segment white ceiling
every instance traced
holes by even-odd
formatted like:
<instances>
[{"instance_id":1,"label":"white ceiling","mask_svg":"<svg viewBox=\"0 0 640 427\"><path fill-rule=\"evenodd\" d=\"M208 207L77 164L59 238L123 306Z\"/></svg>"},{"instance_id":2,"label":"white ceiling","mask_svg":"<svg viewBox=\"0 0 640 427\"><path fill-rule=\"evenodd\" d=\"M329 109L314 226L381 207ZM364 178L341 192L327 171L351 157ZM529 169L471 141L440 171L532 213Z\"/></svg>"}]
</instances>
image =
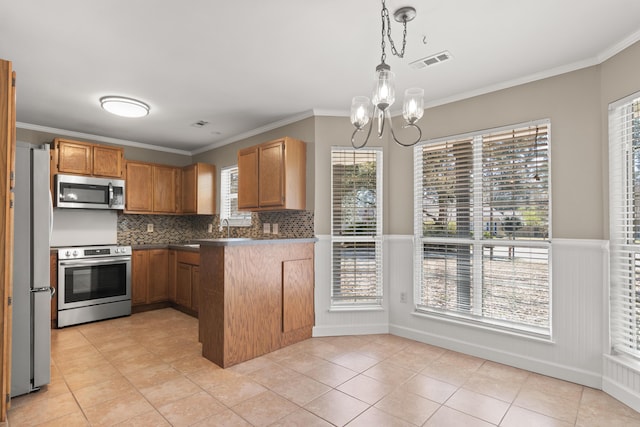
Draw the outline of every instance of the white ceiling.
<instances>
[{"instance_id":1,"label":"white ceiling","mask_svg":"<svg viewBox=\"0 0 640 427\"><path fill-rule=\"evenodd\" d=\"M17 75L17 120L22 128L53 128L192 152L224 144L268 126L312 114L347 115L352 96L370 94L375 66L380 62L380 2L371 0L248 0L234 1L196 0L121 0L99 1L75 0L0 0L0 58L11 60ZM424 87L427 107L599 63L640 39L640 0L386 0L390 13L400 6L411 5L417 9L417 18L409 24L405 59L394 58L387 47L387 62L396 74L398 95L411 86ZM143 119L123 119L102 111L97 100L105 95L122 95L140 99L151 105L151 114ZM448 49L454 59L423 70L408 68L410 62ZM401 45L401 25L392 21L392 33L397 45ZM210 123L202 128L190 126L201 119Z\"/></svg>"}]
</instances>

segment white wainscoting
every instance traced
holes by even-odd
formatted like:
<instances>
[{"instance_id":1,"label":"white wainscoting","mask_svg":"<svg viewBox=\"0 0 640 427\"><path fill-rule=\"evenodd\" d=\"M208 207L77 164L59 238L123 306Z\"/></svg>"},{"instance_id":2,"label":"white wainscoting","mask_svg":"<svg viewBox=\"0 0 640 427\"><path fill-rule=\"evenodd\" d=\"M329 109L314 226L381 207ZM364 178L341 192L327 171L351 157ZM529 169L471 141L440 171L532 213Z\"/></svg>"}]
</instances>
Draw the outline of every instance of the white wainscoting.
<instances>
[{"instance_id":1,"label":"white wainscoting","mask_svg":"<svg viewBox=\"0 0 640 427\"><path fill-rule=\"evenodd\" d=\"M413 236L393 235L384 238L384 283L385 301L384 310L376 312L330 312L330 236L320 236L316 249L316 324L313 336L379 333L386 332L454 350L600 389L603 387L603 356L607 351L608 334L607 287L608 250L606 240L555 239L552 244L552 340L548 341L471 326L442 319L418 315L413 310ZM633 392L640 396L640 377ZM407 297L407 302L400 302L403 292Z\"/></svg>"}]
</instances>

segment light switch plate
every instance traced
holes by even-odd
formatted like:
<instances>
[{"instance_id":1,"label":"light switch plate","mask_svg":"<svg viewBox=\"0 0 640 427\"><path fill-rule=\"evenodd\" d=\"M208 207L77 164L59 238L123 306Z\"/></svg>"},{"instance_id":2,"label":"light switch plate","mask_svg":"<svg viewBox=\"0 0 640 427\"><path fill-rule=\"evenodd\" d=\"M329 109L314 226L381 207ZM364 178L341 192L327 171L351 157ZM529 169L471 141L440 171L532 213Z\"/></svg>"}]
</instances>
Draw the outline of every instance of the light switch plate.
<instances>
[{"instance_id":1,"label":"light switch plate","mask_svg":"<svg viewBox=\"0 0 640 427\"><path fill-rule=\"evenodd\" d=\"M213 231L213 224L209 223L211 224L208 224L207 232L210 233L214 232Z\"/></svg>"},{"instance_id":2,"label":"light switch plate","mask_svg":"<svg viewBox=\"0 0 640 427\"><path fill-rule=\"evenodd\" d=\"M270 234L271 232L271 224L269 223L263 223L263 234Z\"/></svg>"},{"instance_id":3,"label":"light switch plate","mask_svg":"<svg viewBox=\"0 0 640 427\"><path fill-rule=\"evenodd\" d=\"M154 225L153 223L149 223L148 225L147 223L147 232L153 232L154 230Z\"/></svg>"},{"instance_id":4,"label":"light switch plate","mask_svg":"<svg viewBox=\"0 0 640 427\"><path fill-rule=\"evenodd\" d=\"M279 228L278 223L273 223L272 226L272 234L277 235L279 231Z\"/></svg>"}]
</instances>

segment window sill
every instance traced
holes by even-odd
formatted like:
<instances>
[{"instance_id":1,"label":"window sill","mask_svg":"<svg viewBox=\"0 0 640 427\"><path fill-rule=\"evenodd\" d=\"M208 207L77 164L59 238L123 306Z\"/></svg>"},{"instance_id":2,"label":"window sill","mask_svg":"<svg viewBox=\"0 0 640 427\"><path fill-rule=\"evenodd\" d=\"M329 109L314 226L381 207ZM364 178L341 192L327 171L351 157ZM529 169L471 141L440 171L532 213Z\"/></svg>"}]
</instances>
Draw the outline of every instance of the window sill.
<instances>
[{"instance_id":1,"label":"window sill","mask_svg":"<svg viewBox=\"0 0 640 427\"><path fill-rule=\"evenodd\" d=\"M352 306L331 306L327 312L365 312L382 311L386 311L383 307L378 305L356 306L350 305Z\"/></svg>"},{"instance_id":2,"label":"window sill","mask_svg":"<svg viewBox=\"0 0 640 427\"><path fill-rule=\"evenodd\" d=\"M489 323L485 323L464 318L458 318L451 316L414 310L410 315L421 318L439 321L460 326L472 328L500 334L503 334L512 336L536 341L548 344L555 344L555 342L552 338L552 336L534 332L530 332L493 324Z\"/></svg>"}]
</instances>

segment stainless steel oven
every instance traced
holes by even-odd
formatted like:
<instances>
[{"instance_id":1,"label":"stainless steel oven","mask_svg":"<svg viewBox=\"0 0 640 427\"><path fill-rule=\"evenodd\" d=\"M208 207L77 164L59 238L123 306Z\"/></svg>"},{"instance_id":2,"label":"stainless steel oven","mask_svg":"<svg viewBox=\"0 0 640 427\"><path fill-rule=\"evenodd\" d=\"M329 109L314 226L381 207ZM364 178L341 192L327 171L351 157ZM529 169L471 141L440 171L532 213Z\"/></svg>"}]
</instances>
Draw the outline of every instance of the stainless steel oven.
<instances>
[{"instance_id":1,"label":"stainless steel oven","mask_svg":"<svg viewBox=\"0 0 640 427\"><path fill-rule=\"evenodd\" d=\"M104 319L129 315L131 314L131 246L90 246L88 247L71 247L58 249L58 327L62 327Z\"/></svg>"}]
</instances>

